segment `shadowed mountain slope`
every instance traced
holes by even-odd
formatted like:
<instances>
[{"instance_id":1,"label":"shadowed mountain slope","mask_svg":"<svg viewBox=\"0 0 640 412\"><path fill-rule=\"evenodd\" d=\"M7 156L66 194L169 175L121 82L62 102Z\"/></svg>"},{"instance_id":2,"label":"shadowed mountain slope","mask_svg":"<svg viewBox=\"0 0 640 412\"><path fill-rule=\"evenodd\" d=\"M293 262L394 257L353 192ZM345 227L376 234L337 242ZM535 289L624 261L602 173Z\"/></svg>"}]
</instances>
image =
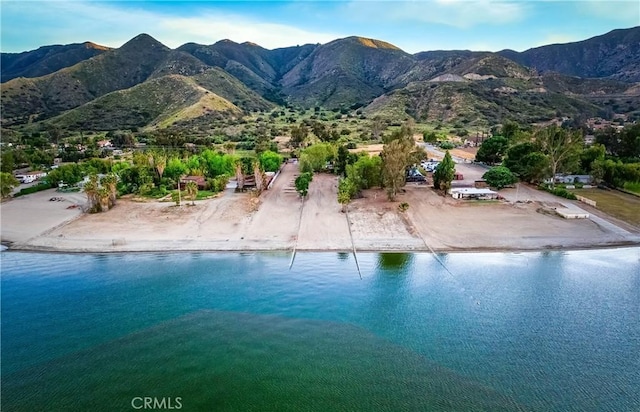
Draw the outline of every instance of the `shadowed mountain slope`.
<instances>
[{"instance_id":1,"label":"shadowed mountain slope","mask_svg":"<svg viewBox=\"0 0 640 412\"><path fill-rule=\"evenodd\" d=\"M548 45L530 49L520 53L510 50L499 51L498 54L521 64L535 69L541 72L554 71L568 75L586 78L610 78L630 82L640 82L640 26L634 28L613 30L609 33L578 42Z\"/></svg>"},{"instance_id":2,"label":"shadowed mountain slope","mask_svg":"<svg viewBox=\"0 0 640 412\"><path fill-rule=\"evenodd\" d=\"M112 49L107 47L98 45L90 42L76 44L44 46L35 50L19 53L0 53L0 66L2 69L0 79L3 83L17 77L40 77L57 71L63 68L72 66L80 62L101 54Z\"/></svg>"}]
</instances>

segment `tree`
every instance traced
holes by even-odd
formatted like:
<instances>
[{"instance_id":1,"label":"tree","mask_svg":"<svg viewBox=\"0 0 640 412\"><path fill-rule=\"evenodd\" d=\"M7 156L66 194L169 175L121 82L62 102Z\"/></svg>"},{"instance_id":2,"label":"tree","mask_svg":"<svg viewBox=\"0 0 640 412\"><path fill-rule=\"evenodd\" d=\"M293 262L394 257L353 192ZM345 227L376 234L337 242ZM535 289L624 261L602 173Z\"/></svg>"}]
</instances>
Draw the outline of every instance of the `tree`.
<instances>
[{"instance_id":1,"label":"tree","mask_svg":"<svg viewBox=\"0 0 640 412\"><path fill-rule=\"evenodd\" d=\"M253 171L256 188L257 192L260 193L264 188L266 181L265 174L261 168L260 163L257 159L253 165Z\"/></svg>"},{"instance_id":2,"label":"tree","mask_svg":"<svg viewBox=\"0 0 640 412\"><path fill-rule=\"evenodd\" d=\"M112 173L106 175L102 178L100 182L101 186L105 187L109 193L108 202L108 208L112 207L116 204L117 192L117 177Z\"/></svg>"},{"instance_id":3,"label":"tree","mask_svg":"<svg viewBox=\"0 0 640 412\"><path fill-rule=\"evenodd\" d=\"M109 201L110 195L109 190L105 187L99 187L97 191L97 195L98 203L97 211L101 212L105 212L109 210Z\"/></svg>"},{"instance_id":4,"label":"tree","mask_svg":"<svg viewBox=\"0 0 640 412\"><path fill-rule=\"evenodd\" d=\"M492 168L484 173L483 177L486 181L489 186L493 187L499 190L504 187L509 186L517 182L517 178L507 167L503 166L498 166Z\"/></svg>"},{"instance_id":5,"label":"tree","mask_svg":"<svg viewBox=\"0 0 640 412\"><path fill-rule=\"evenodd\" d=\"M0 171L4 172L11 174L15 166L15 161L13 153L13 151L9 150L3 150L1 156L0 167Z\"/></svg>"},{"instance_id":6,"label":"tree","mask_svg":"<svg viewBox=\"0 0 640 412\"><path fill-rule=\"evenodd\" d=\"M17 187L20 183L14 176L9 173L4 172L0 172L0 194L2 198L3 198L9 195L15 187Z\"/></svg>"},{"instance_id":7,"label":"tree","mask_svg":"<svg viewBox=\"0 0 640 412\"><path fill-rule=\"evenodd\" d=\"M318 143L307 148L300 154L300 170L304 172L316 172L325 169L328 161L335 159L336 153L336 148L332 145L328 143Z\"/></svg>"},{"instance_id":8,"label":"tree","mask_svg":"<svg viewBox=\"0 0 640 412\"><path fill-rule=\"evenodd\" d=\"M261 153L259 159L260 165L264 171L269 172L276 172L280 167L282 163L283 157L277 153L272 151L268 150Z\"/></svg>"},{"instance_id":9,"label":"tree","mask_svg":"<svg viewBox=\"0 0 640 412\"><path fill-rule=\"evenodd\" d=\"M171 157L167 162L166 167L164 171L164 176L175 181L179 176L184 175L187 171L188 167L180 158L176 157Z\"/></svg>"},{"instance_id":10,"label":"tree","mask_svg":"<svg viewBox=\"0 0 640 412\"><path fill-rule=\"evenodd\" d=\"M379 140L381 137L384 131L386 130L387 126L380 116L377 116L372 119L371 124L371 136L373 140Z\"/></svg>"},{"instance_id":11,"label":"tree","mask_svg":"<svg viewBox=\"0 0 640 412\"><path fill-rule=\"evenodd\" d=\"M151 151L148 158L150 167L152 167L157 174L158 180L159 183L161 181L164 173L164 171L167 165L167 157L166 153L157 151Z\"/></svg>"},{"instance_id":12,"label":"tree","mask_svg":"<svg viewBox=\"0 0 640 412\"><path fill-rule=\"evenodd\" d=\"M291 132L291 138L289 142L289 145L294 148L298 148L304 141L308 137L309 130L303 123L296 127L297 126L292 127Z\"/></svg>"},{"instance_id":13,"label":"tree","mask_svg":"<svg viewBox=\"0 0 640 412\"><path fill-rule=\"evenodd\" d=\"M342 213L346 212L346 208L348 204L351 200L356 191L355 184L348 178L341 178L339 182L338 189L337 197L338 201L342 206Z\"/></svg>"},{"instance_id":14,"label":"tree","mask_svg":"<svg viewBox=\"0 0 640 412\"><path fill-rule=\"evenodd\" d=\"M312 176L313 176L311 172L302 172L295 180L295 185L296 189L300 195L303 199L308 193L309 185L312 180Z\"/></svg>"},{"instance_id":15,"label":"tree","mask_svg":"<svg viewBox=\"0 0 640 412\"><path fill-rule=\"evenodd\" d=\"M409 126L403 125L400 130L395 131L391 136L389 140L384 146L380 156L382 160L382 182L386 189L389 200L393 201L401 187L406 184L406 169L427 156L425 150L416 146L413 137L413 131Z\"/></svg>"},{"instance_id":16,"label":"tree","mask_svg":"<svg viewBox=\"0 0 640 412\"><path fill-rule=\"evenodd\" d=\"M484 162L491 165L501 162L503 156L507 150L508 146L508 139L502 136L493 136L482 143L476 155L476 161L480 162Z\"/></svg>"},{"instance_id":17,"label":"tree","mask_svg":"<svg viewBox=\"0 0 640 412\"><path fill-rule=\"evenodd\" d=\"M522 158L522 166L521 173L517 175L524 181L535 183L544 179L545 174L549 167L549 160L542 152L532 152Z\"/></svg>"},{"instance_id":18,"label":"tree","mask_svg":"<svg viewBox=\"0 0 640 412\"><path fill-rule=\"evenodd\" d=\"M192 205L195 205L195 200L198 194L198 187L197 183L193 181L190 181L186 183L185 188L187 195L191 200L192 201Z\"/></svg>"},{"instance_id":19,"label":"tree","mask_svg":"<svg viewBox=\"0 0 640 412\"><path fill-rule=\"evenodd\" d=\"M505 137L507 140L511 141L515 140L520 133L520 128L519 124L513 121L507 120L502 126L501 131L501 135Z\"/></svg>"},{"instance_id":20,"label":"tree","mask_svg":"<svg viewBox=\"0 0 640 412\"><path fill-rule=\"evenodd\" d=\"M572 160L577 161L579 152L583 145L583 139L581 131L571 131L559 127L555 125L551 125L538 130L535 134L536 141L540 146L543 153L548 157L550 170L552 181L552 186L558 171L562 169L569 169L567 167Z\"/></svg>"},{"instance_id":21,"label":"tree","mask_svg":"<svg viewBox=\"0 0 640 412\"><path fill-rule=\"evenodd\" d=\"M442 191L444 196L451 187L451 183L454 177L455 171L455 165L448 150L446 151L443 159L438 165L435 170L433 174L434 188Z\"/></svg>"},{"instance_id":22,"label":"tree","mask_svg":"<svg viewBox=\"0 0 640 412\"><path fill-rule=\"evenodd\" d=\"M98 179L95 174L89 177L89 181L84 185L84 191L87 197L87 209L89 213L94 213L100 211L100 205L99 190Z\"/></svg>"},{"instance_id":23,"label":"tree","mask_svg":"<svg viewBox=\"0 0 640 412\"><path fill-rule=\"evenodd\" d=\"M596 142L604 145L608 153L614 156L627 159L640 159L640 124L625 127L621 130L610 127L601 132L596 135Z\"/></svg>"},{"instance_id":24,"label":"tree","mask_svg":"<svg viewBox=\"0 0 640 412\"><path fill-rule=\"evenodd\" d=\"M81 181L84 177L84 173L81 167L77 164L73 163L59 166L58 168L50 171L44 179L53 187L57 186L60 183L64 183L70 185L74 185Z\"/></svg>"},{"instance_id":25,"label":"tree","mask_svg":"<svg viewBox=\"0 0 640 412\"><path fill-rule=\"evenodd\" d=\"M350 155L349 151L345 145L339 145L337 153L337 157L335 165L335 173L342 177L346 177L346 167L348 163Z\"/></svg>"},{"instance_id":26,"label":"tree","mask_svg":"<svg viewBox=\"0 0 640 412\"><path fill-rule=\"evenodd\" d=\"M606 149L604 145L596 143L582 151L580 155L581 171L587 174L591 173L593 163L597 160L605 160Z\"/></svg>"},{"instance_id":27,"label":"tree","mask_svg":"<svg viewBox=\"0 0 640 412\"><path fill-rule=\"evenodd\" d=\"M513 146L508 149L503 164L506 167L523 181L536 182L543 179L548 167L548 160L546 156L540 152L537 146L530 142L525 142Z\"/></svg>"},{"instance_id":28,"label":"tree","mask_svg":"<svg viewBox=\"0 0 640 412\"><path fill-rule=\"evenodd\" d=\"M354 194L361 190L382 186L383 176L383 163L380 156L372 156L365 154L360 156L356 162L347 166L346 176L355 186L355 192Z\"/></svg>"}]
</instances>

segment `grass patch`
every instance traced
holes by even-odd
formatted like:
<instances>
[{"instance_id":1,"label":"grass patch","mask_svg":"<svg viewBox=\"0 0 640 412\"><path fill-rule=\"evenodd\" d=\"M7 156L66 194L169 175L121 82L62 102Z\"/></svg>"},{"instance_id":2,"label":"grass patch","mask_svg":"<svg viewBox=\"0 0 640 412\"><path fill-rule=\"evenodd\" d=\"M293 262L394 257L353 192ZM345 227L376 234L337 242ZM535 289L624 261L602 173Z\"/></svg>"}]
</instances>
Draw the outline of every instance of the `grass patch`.
<instances>
[{"instance_id":1,"label":"grass patch","mask_svg":"<svg viewBox=\"0 0 640 412\"><path fill-rule=\"evenodd\" d=\"M630 192L640 195L640 182L626 182L624 185L624 189Z\"/></svg>"},{"instance_id":2,"label":"grass patch","mask_svg":"<svg viewBox=\"0 0 640 412\"><path fill-rule=\"evenodd\" d=\"M596 201L598 209L614 217L631 224L640 227L640 202L640 198L617 191L613 190L609 191L600 189L576 189L571 191L576 194L587 198Z\"/></svg>"}]
</instances>

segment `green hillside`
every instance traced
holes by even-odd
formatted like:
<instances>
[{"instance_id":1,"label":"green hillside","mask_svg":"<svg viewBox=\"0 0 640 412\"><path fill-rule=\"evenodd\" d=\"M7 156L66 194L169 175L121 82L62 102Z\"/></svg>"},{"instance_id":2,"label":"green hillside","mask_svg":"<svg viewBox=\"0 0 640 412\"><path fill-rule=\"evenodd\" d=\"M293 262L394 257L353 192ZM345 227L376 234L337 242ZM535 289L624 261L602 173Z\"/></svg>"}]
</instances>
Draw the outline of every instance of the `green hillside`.
<instances>
[{"instance_id":1,"label":"green hillside","mask_svg":"<svg viewBox=\"0 0 640 412\"><path fill-rule=\"evenodd\" d=\"M50 123L62 128L85 130L108 130L127 129L143 127L164 127L181 120L200 116L209 113L216 113L228 116L241 116L241 110L225 99L197 85L193 79L178 75L170 75L148 81L129 89L110 93L82 106L72 110L51 120Z\"/></svg>"}]
</instances>

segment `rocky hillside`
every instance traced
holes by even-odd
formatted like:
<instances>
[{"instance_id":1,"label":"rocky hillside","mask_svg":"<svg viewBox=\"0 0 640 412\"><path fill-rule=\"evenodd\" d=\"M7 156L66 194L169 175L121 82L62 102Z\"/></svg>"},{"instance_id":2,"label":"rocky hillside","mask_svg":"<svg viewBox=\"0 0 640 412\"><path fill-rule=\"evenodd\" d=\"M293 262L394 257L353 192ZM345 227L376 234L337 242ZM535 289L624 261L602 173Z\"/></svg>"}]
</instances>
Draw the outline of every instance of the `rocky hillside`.
<instances>
[{"instance_id":1,"label":"rocky hillside","mask_svg":"<svg viewBox=\"0 0 640 412\"><path fill-rule=\"evenodd\" d=\"M224 114L239 117L243 112L226 99L198 85L194 79L179 75L168 75L147 81L126 90L115 91L50 120L51 123L59 127L80 130L112 130L116 124L122 129L128 129L149 126L167 127L176 122L203 116Z\"/></svg>"},{"instance_id":2,"label":"rocky hillside","mask_svg":"<svg viewBox=\"0 0 640 412\"><path fill-rule=\"evenodd\" d=\"M43 76L14 78L2 84L2 125L6 127L50 119L66 127L97 127L112 128L166 125L175 113L186 118L218 110L225 116L241 111L269 110L280 103L305 107L348 108L364 107L368 114L403 119L409 116L416 120L485 125L509 118L526 122L547 120L559 116L594 115L600 113L625 112L640 116L638 86L625 81L637 79L640 28L615 31L583 42L547 46L520 53L513 52L433 51L411 55L384 41L359 37L338 39L323 45L307 45L270 50L251 43L236 43L226 39L209 46L189 43L172 50L146 34L141 34L117 49L103 50L97 55ZM181 112L194 103L192 93L206 99L200 111ZM184 98L181 104L157 89L166 86ZM46 58L34 59L30 70L44 69ZM152 90L158 101L144 103L141 94ZM214 95L232 105L219 104ZM96 119L102 109L105 121Z\"/></svg>"},{"instance_id":3,"label":"rocky hillside","mask_svg":"<svg viewBox=\"0 0 640 412\"><path fill-rule=\"evenodd\" d=\"M101 54L111 49L110 48L89 42L79 44L57 45L40 47L36 50L19 53L0 53L0 62L1 72L0 81L4 83L9 80L19 77L40 77L74 65L82 61Z\"/></svg>"},{"instance_id":4,"label":"rocky hillside","mask_svg":"<svg viewBox=\"0 0 640 412\"><path fill-rule=\"evenodd\" d=\"M521 53L510 50L504 50L498 53L509 59L542 72L555 71L563 74L585 78L607 78L620 80L628 82L640 82L640 26L635 28L614 30L606 34L578 42L548 45L527 50Z\"/></svg>"}]
</instances>

